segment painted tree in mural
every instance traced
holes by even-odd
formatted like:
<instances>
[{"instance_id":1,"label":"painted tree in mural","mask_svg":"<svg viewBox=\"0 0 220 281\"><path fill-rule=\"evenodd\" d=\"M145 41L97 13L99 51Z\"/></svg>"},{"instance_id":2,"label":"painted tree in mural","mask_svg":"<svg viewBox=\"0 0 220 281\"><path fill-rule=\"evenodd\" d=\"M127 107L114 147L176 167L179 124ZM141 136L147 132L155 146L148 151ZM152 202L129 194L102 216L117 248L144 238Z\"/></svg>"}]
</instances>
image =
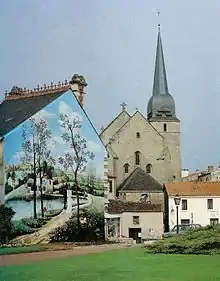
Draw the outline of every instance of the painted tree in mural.
<instances>
[{"instance_id":1,"label":"painted tree in mural","mask_svg":"<svg viewBox=\"0 0 220 281\"><path fill-rule=\"evenodd\" d=\"M79 207L80 203L79 198L79 174L86 170L86 165L88 161L94 159L95 155L87 149L87 142L80 134L80 130L82 126L82 123L78 117L71 119L65 114L61 114L60 117L61 123L61 127L65 130L61 137L65 143L69 145L71 151L66 153L63 157L59 157L59 163L63 166L65 170L71 170L74 175L74 189L76 194L77 204L77 222L78 228L80 225L80 216Z\"/></svg>"},{"instance_id":2,"label":"painted tree in mural","mask_svg":"<svg viewBox=\"0 0 220 281\"><path fill-rule=\"evenodd\" d=\"M51 157L51 151L49 150L47 145L49 140L52 136L51 130L48 127L47 120L41 119L38 121L31 117L28 122L23 126L23 134L22 132L23 141L22 146L24 154L21 158L22 163L29 175L33 177L34 204L34 218L38 217L37 216L37 209L36 205L37 193L37 176L39 176L41 197L41 213L44 217L43 199L42 192L43 194L42 187L42 177L45 170L45 162L47 166L49 164L55 164L55 160Z\"/></svg>"}]
</instances>

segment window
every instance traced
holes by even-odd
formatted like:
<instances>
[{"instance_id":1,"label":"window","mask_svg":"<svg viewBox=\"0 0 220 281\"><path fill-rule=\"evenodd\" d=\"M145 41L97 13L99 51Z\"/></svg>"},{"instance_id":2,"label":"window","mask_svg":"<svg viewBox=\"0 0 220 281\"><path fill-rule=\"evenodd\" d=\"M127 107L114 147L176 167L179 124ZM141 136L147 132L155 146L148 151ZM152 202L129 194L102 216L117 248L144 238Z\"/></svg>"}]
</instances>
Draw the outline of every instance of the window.
<instances>
[{"instance_id":1,"label":"window","mask_svg":"<svg viewBox=\"0 0 220 281\"><path fill-rule=\"evenodd\" d=\"M146 168L146 172L149 173L153 172L152 171L152 165L151 164L147 164Z\"/></svg>"},{"instance_id":2,"label":"window","mask_svg":"<svg viewBox=\"0 0 220 281\"><path fill-rule=\"evenodd\" d=\"M182 199L182 210L187 210L187 200L186 199Z\"/></svg>"},{"instance_id":3,"label":"window","mask_svg":"<svg viewBox=\"0 0 220 281\"><path fill-rule=\"evenodd\" d=\"M135 163L136 165L140 165L140 153L141 152L137 151L135 153Z\"/></svg>"},{"instance_id":4,"label":"window","mask_svg":"<svg viewBox=\"0 0 220 281\"><path fill-rule=\"evenodd\" d=\"M109 183L109 192L112 193L112 180L110 180Z\"/></svg>"},{"instance_id":5,"label":"window","mask_svg":"<svg viewBox=\"0 0 220 281\"><path fill-rule=\"evenodd\" d=\"M213 209L213 199L207 199L207 208L209 209Z\"/></svg>"},{"instance_id":6,"label":"window","mask_svg":"<svg viewBox=\"0 0 220 281\"><path fill-rule=\"evenodd\" d=\"M163 129L165 133L167 130L167 124L165 124L167 123L163 124Z\"/></svg>"},{"instance_id":7,"label":"window","mask_svg":"<svg viewBox=\"0 0 220 281\"><path fill-rule=\"evenodd\" d=\"M137 225L138 223L139 225L139 216L133 216L133 224Z\"/></svg>"},{"instance_id":8,"label":"window","mask_svg":"<svg viewBox=\"0 0 220 281\"><path fill-rule=\"evenodd\" d=\"M186 225L190 224L190 220L188 219L181 219L181 224Z\"/></svg>"},{"instance_id":9,"label":"window","mask_svg":"<svg viewBox=\"0 0 220 281\"><path fill-rule=\"evenodd\" d=\"M127 163L125 164L124 165L124 172L127 173L129 172L129 164Z\"/></svg>"},{"instance_id":10,"label":"window","mask_svg":"<svg viewBox=\"0 0 220 281\"><path fill-rule=\"evenodd\" d=\"M219 222L218 218L211 218L210 221L210 225L217 225Z\"/></svg>"},{"instance_id":11,"label":"window","mask_svg":"<svg viewBox=\"0 0 220 281\"><path fill-rule=\"evenodd\" d=\"M138 131L136 134L136 138L140 138L140 133Z\"/></svg>"}]
</instances>

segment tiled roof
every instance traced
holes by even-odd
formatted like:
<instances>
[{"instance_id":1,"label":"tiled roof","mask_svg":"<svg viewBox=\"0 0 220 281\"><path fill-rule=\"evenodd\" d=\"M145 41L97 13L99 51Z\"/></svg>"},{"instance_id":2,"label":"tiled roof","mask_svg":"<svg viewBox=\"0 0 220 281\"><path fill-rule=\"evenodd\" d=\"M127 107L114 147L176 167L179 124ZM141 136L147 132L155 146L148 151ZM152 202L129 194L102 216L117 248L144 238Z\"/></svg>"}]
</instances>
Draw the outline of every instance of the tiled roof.
<instances>
[{"instance_id":1,"label":"tiled roof","mask_svg":"<svg viewBox=\"0 0 220 281\"><path fill-rule=\"evenodd\" d=\"M42 95L35 95L24 97L12 99L5 99L0 105L0 137L2 137L9 132L39 111L40 110L63 94L65 91L61 90L56 92Z\"/></svg>"},{"instance_id":2,"label":"tiled roof","mask_svg":"<svg viewBox=\"0 0 220 281\"><path fill-rule=\"evenodd\" d=\"M125 180L119 187L118 190L119 192L124 191L122 192L131 191L139 191L158 192L163 192L163 190L162 185L155 180L152 176L144 171L139 167L137 167Z\"/></svg>"},{"instance_id":3,"label":"tiled roof","mask_svg":"<svg viewBox=\"0 0 220 281\"><path fill-rule=\"evenodd\" d=\"M169 183L165 184L165 188L169 196L176 196L177 194L180 196L220 196L220 182L171 182L173 183Z\"/></svg>"},{"instance_id":4,"label":"tiled roof","mask_svg":"<svg viewBox=\"0 0 220 281\"><path fill-rule=\"evenodd\" d=\"M108 213L113 214L117 213L130 212L162 212L162 206L159 204L144 203L127 201L115 200L109 200L108 209Z\"/></svg>"}]
</instances>

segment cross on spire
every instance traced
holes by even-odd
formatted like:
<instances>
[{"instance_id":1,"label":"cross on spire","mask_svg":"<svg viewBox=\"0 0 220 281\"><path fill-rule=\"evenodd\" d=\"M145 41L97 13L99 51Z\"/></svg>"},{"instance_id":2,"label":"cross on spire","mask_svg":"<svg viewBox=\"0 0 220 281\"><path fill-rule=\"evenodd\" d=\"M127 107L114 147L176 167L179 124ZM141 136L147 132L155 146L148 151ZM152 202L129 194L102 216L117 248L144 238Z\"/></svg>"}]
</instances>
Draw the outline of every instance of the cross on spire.
<instances>
[{"instance_id":1,"label":"cross on spire","mask_svg":"<svg viewBox=\"0 0 220 281\"><path fill-rule=\"evenodd\" d=\"M119 105L122 107L122 111L126 111L126 107L127 105L124 101L123 103Z\"/></svg>"},{"instance_id":2,"label":"cross on spire","mask_svg":"<svg viewBox=\"0 0 220 281\"><path fill-rule=\"evenodd\" d=\"M160 31L160 22L159 24L160 11L161 10L157 9L158 21L158 28Z\"/></svg>"}]
</instances>

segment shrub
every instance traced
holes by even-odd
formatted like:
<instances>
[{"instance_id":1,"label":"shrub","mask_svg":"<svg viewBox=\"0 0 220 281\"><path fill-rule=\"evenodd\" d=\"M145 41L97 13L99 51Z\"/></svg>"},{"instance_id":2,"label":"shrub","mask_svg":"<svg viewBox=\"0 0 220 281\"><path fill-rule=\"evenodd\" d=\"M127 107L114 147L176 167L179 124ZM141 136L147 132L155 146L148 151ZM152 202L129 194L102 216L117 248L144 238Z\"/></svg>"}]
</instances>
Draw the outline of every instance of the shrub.
<instances>
[{"instance_id":1,"label":"shrub","mask_svg":"<svg viewBox=\"0 0 220 281\"><path fill-rule=\"evenodd\" d=\"M220 226L208 226L200 228L193 230L191 230L183 234L179 235L173 237L158 241L150 245L147 245L146 248L147 252L154 253L158 253L173 254L171 253L180 254L203 254L207 255L216 254L220 254Z\"/></svg>"},{"instance_id":2,"label":"shrub","mask_svg":"<svg viewBox=\"0 0 220 281\"><path fill-rule=\"evenodd\" d=\"M0 244L4 244L8 243L8 241L13 229L12 219L15 213L11 207L7 207L4 205L0 205Z\"/></svg>"},{"instance_id":3,"label":"shrub","mask_svg":"<svg viewBox=\"0 0 220 281\"><path fill-rule=\"evenodd\" d=\"M5 195L11 192L12 190L13 192L13 187L11 186L7 183L5 183Z\"/></svg>"},{"instance_id":4,"label":"shrub","mask_svg":"<svg viewBox=\"0 0 220 281\"><path fill-rule=\"evenodd\" d=\"M100 213L89 213L88 211L84 211L81 215L80 219L81 221L80 227L78 227L76 218L74 217L72 218L62 227L57 228L51 238L53 243L54 242L94 242L103 241L104 239L104 215Z\"/></svg>"},{"instance_id":5,"label":"shrub","mask_svg":"<svg viewBox=\"0 0 220 281\"><path fill-rule=\"evenodd\" d=\"M13 223L13 227L12 232L10 236L10 239L13 239L17 237L18 236L24 235L26 234L33 233L34 231L31 227L26 224L23 220L18 220L20 221L14 221Z\"/></svg>"}]
</instances>

